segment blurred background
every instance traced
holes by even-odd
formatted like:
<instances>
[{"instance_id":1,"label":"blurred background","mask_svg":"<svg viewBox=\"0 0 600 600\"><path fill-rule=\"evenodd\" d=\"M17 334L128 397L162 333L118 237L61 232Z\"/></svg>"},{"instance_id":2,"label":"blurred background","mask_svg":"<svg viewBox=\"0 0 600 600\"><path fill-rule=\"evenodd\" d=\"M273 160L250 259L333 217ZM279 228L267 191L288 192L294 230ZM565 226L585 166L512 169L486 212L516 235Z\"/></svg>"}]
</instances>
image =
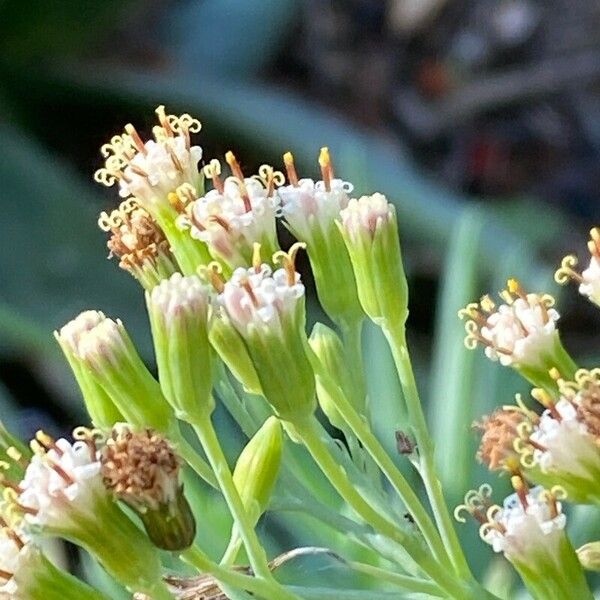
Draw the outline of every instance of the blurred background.
<instances>
[{"instance_id":1,"label":"blurred background","mask_svg":"<svg viewBox=\"0 0 600 600\"><path fill-rule=\"evenodd\" d=\"M101 164L98 147L131 120L140 131L149 132L156 105L164 103L170 112L189 112L204 123L199 139L207 159L233 148L248 173L267 160L280 167L282 152L292 150L303 175L316 176L319 146L329 145L338 175L354 183L358 192L383 191L398 207L404 254L411 284L411 338L450 500L453 504L469 486L490 478L475 463L471 422L526 388L517 377L462 349L462 328L455 311L487 290L500 290L509 276L518 275L527 289L559 294L565 345L587 365L594 365L599 317L570 287L560 293L551 276L564 253L574 251L584 257L587 231L600 220L600 4L594 0L69 0L0 0L0 395L4 422L26 438L42 427L58 435L82 421L82 404L51 333L83 309L97 308L126 321L147 360L152 361L142 296L134 280L106 259L105 239L96 226L96 214L117 205L117 193L94 184L92 174ZM389 356L376 331L366 330L372 396L378 398L376 425L391 450L394 435L386 418L386 403L393 404ZM479 569L488 568L488 552L474 542L470 551ZM232 423L220 415L234 452L241 439ZM313 305L312 319L323 317Z\"/></svg>"}]
</instances>

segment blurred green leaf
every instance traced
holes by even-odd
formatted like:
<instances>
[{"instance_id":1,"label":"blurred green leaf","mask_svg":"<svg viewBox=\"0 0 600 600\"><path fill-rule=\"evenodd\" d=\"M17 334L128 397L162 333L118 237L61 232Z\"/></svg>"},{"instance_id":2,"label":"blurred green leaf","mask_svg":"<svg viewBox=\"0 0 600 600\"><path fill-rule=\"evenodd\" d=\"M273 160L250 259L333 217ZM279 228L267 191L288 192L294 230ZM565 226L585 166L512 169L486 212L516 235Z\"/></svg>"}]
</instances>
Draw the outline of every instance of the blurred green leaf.
<instances>
[{"instance_id":1,"label":"blurred green leaf","mask_svg":"<svg viewBox=\"0 0 600 600\"><path fill-rule=\"evenodd\" d=\"M133 279L105 259L106 251L103 235L96 227L97 212L102 204L101 200L62 163L15 129L0 125L0 143L3 152L0 164L0 201L3 211L0 227L0 236L6 250L0 254L0 270L2 281L0 292L0 341L17 349L34 350L59 355L52 338L52 331L84 309L98 308L112 315L122 317L129 329L138 334L144 330L143 342L147 345L149 340L141 292Z\"/></svg>"}]
</instances>

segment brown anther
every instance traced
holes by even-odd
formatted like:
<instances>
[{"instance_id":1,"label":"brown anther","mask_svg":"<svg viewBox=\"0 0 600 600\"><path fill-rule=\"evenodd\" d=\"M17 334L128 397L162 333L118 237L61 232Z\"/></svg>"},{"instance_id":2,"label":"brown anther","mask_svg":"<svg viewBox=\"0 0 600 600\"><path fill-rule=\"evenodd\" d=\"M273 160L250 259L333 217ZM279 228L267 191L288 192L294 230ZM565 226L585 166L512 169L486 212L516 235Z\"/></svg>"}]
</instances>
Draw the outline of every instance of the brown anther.
<instances>
[{"instance_id":1,"label":"brown anther","mask_svg":"<svg viewBox=\"0 0 600 600\"><path fill-rule=\"evenodd\" d=\"M67 485L74 485L75 481L72 476L69 475L62 466L55 462L50 460L49 462L49 466L64 480Z\"/></svg>"},{"instance_id":2,"label":"brown anther","mask_svg":"<svg viewBox=\"0 0 600 600\"><path fill-rule=\"evenodd\" d=\"M10 538L17 547L20 550L24 548L25 544L25 543L18 535L14 530L10 528L6 528L5 531L6 535Z\"/></svg>"},{"instance_id":3,"label":"brown anther","mask_svg":"<svg viewBox=\"0 0 600 600\"><path fill-rule=\"evenodd\" d=\"M599 440L600 438L600 384L596 384L592 383L582 389L577 396L576 410L578 420L586 425L587 430Z\"/></svg>"},{"instance_id":4,"label":"brown anther","mask_svg":"<svg viewBox=\"0 0 600 600\"><path fill-rule=\"evenodd\" d=\"M155 112L157 115L159 122L161 126L169 137L173 137L174 133L166 114L164 105L161 105L156 108Z\"/></svg>"},{"instance_id":5,"label":"brown anther","mask_svg":"<svg viewBox=\"0 0 600 600\"><path fill-rule=\"evenodd\" d=\"M175 167L180 173L184 173L184 169L175 152L173 148L169 145L167 145L167 148L171 159Z\"/></svg>"},{"instance_id":6,"label":"brown anther","mask_svg":"<svg viewBox=\"0 0 600 600\"><path fill-rule=\"evenodd\" d=\"M134 173L144 178L148 178L148 173L140 167L134 164L129 164L129 169Z\"/></svg>"},{"instance_id":7,"label":"brown anther","mask_svg":"<svg viewBox=\"0 0 600 600\"><path fill-rule=\"evenodd\" d=\"M216 265L212 266L212 268L210 264L206 270L205 269L206 276L215 290L219 294L223 292L225 287L225 283L220 272L216 267Z\"/></svg>"},{"instance_id":8,"label":"brown anther","mask_svg":"<svg viewBox=\"0 0 600 600\"><path fill-rule=\"evenodd\" d=\"M224 185L222 180L220 176L216 171L216 169L213 169L210 177L212 181L214 187L218 192L219 194L223 195L224 193Z\"/></svg>"},{"instance_id":9,"label":"brown anther","mask_svg":"<svg viewBox=\"0 0 600 600\"><path fill-rule=\"evenodd\" d=\"M527 295L520 283L516 278L510 278L507 283L507 289L510 294L514 296L515 295L524 300L527 300Z\"/></svg>"},{"instance_id":10,"label":"brown anther","mask_svg":"<svg viewBox=\"0 0 600 600\"><path fill-rule=\"evenodd\" d=\"M591 239L589 244L590 252L595 258L600 258L600 228L596 227L590 230L590 235Z\"/></svg>"},{"instance_id":11,"label":"brown anther","mask_svg":"<svg viewBox=\"0 0 600 600\"><path fill-rule=\"evenodd\" d=\"M245 291L247 292L250 299L255 307L257 307L259 303L257 298L249 281L245 280L241 284Z\"/></svg>"},{"instance_id":12,"label":"brown anther","mask_svg":"<svg viewBox=\"0 0 600 600\"><path fill-rule=\"evenodd\" d=\"M558 421L562 421L562 417L556 408L556 404L548 392L540 388L534 388L531 393L531 396L549 411L552 417Z\"/></svg>"},{"instance_id":13,"label":"brown anther","mask_svg":"<svg viewBox=\"0 0 600 600\"><path fill-rule=\"evenodd\" d=\"M12 579L13 575L14 574L10 572L2 569L0 569L0 578L5 580L8 581Z\"/></svg>"},{"instance_id":14,"label":"brown anther","mask_svg":"<svg viewBox=\"0 0 600 600\"><path fill-rule=\"evenodd\" d=\"M525 511L528 507L527 495L529 490L524 480L520 476L516 475L511 477L511 483Z\"/></svg>"},{"instance_id":15,"label":"brown anther","mask_svg":"<svg viewBox=\"0 0 600 600\"><path fill-rule=\"evenodd\" d=\"M171 192L167 194L167 199L169 203L179 214L183 214L185 211L185 204L176 192Z\"/></svg>"},{"instance_id":16,"label":"brown anther","mask_svg":"<svg viewBox=\"0 0 600 600\"><path fill-rule=\"evenodd\" d=\"M0 485L13 490L18 494L22 494L23 490L18 484L12 481L7 478L2 474L0 474Z\"/></svg>"},{"instance_id":17,"label":"brown anther","mask_svg":"<svg viewBox=\"0 0 600 600\"><path fill-rule=\"evenodd\" d=\"M13 500L12 505L22 512L26 514L29 514L35 516L38 514L38 510L24 505L19 503Z\"/></svg>"},{"instance_id":18,"label":"brown anther","mask_svg":"<svg viewBox=\"0 0 600 600\"><path fill-rule=\"evenodd\" d=\"M221 226L225 231L229 232L231 231L231 227L229 222L223 216L214 214L208 217L208 221L215 222Z\"/></svg>"},{"instance_id":19,"label":"brown anther","mask_svg":"<svg viewBox=\"0 0 600 600\"><path fill-rule=\"evenodd\" d=\"M331 181L333 178L333 169L330 156L329 151L327 147L323 147L320 152L318 161L321 169L322 178L326 191L331 191Z\"/></svg>"},{"instance_id":20,"label":"brown anther","mask_svg":"<svg viewBox=\"0 0 600 600\"><path fill-rule=\"evenodd\" d=\"M238 181L240 194L244 203L246 213L252 211L252 206L245 183L244 175L238 161L232 151L228 151L225 156L226 161L230 167L233 175Z\"/></svg>"},{"instance_id":21,"label":"brown anther","mask_svg":"<svg viewBox=\"0 0 600 600\"><path fill-rule=\"evenodd\" d=\"M550 510L550 519L554 519L559 515L557 500L555 496L551 493L549 493L548 496L548 506Z\"/></svg>"},{"instance_id":22,"label":"brown anther","mask_svg":"<svg viewBox=\"0 0 600 600\"><path fill-rule=\"evenodd\" d=\"M134 126L131 124L127 124L125 127L125 131L132 139L137 149L141 154L146 155L147 151L144 143Z\"/></svg>"},{"instance_id":23,"label":"brown anther","mask_svg":"<svg viewBox=\"0 0 600 600\"><path fill-rule=\"evenodd\" d=\"M288 179L291 185L298 188L298 178L295 166L293 154L288 151L283 155L283 159Z\"/></svg>"},{"instance_id":24,"label":"brown anther","mask_svg":"<svg viewBox=\"0 0 600 600\"><path fill-rule=\"evenodd\" d=\"M35 435L35 439L41 444L46 451L54 450L60 458L64 453L56 444L55 440L50 436L41 430L38 430Z\"/></svg>"}]
</instances>

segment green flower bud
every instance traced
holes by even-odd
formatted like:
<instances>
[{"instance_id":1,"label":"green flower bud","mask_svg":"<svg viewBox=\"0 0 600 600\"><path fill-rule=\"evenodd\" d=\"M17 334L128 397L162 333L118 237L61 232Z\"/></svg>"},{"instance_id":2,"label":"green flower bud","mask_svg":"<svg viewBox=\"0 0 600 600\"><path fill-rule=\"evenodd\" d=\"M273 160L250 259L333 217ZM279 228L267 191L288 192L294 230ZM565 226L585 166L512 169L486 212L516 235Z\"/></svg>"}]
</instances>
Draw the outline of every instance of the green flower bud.
<instances>
[{"instance_id":1,"label":"green flower bud","mask_svg":"<svg viewBox=\"0 0 600 600\"><path fill-rule=\"evenodd\" d=\"M152 331L161 387L165 396L179 418L192 422L214 410L214 401L212 397L211 349L208 339L208 316L210 301L209 289L196 275L185 277L176 273L145 294Z\"/></svg>"},{"instance_id":2,"label":"green flower bud","mask_svg":"<svg viewBox=\"0 0 600 600\"><path fill-rule=\"evenodd\" d=\"M350 200L348 206L340 212L340 220L338 224L350 256L356 280L359 298L363 309L374 322L404 323L408 315L408 288L401 256L395 208L382 194L377 193L372 195Z\"/></svg>"},{"instance_id":3,"label":"green flower bud","mask_svg":"<svg viewBox=\"0 0 600 600\"><path fill-rule=\"evenodd\" d=\"M284 157L290 184L279 188L277 192L282 201L282 211L287 227L298 240L305 243L313 274L320 303L331 319L337 323L352 322L363 318L363 313L358 297L355 278L348 252L341 234L336 225L336 220L341 212L348 204L348 194L352 189L352 184L338 179L333 179L331 164L327 148L323 148L319 158L323 174L323 181L314 182L311 178L298 180L295 170L292 153L287 152Z\"/></svg>"},{"instance_id":4,"label":"green flower bud","mask_svg":"<svg viewBox=\"0 0 600 600\"><path fill-rule=\"evenodd\" d=\"M162 394L159 383L153 378L138 354L133 343L120 320L114 321L99 312L87 311L61 329L58 335L61 345L66 345L67 349L66 356L74 359L74 372L84 384L82 388L87 394L87 400L92 408L92 418L97 419L106 425L115 414L105 400L109 396L120 414L130 423L139 428L150 427L162 432L172 431L176 426L173 411ZM99 387L105 391L104 395L97 393Z\"/></svg>"},{"instance_id":5,"label":"green flower bud","mask_svg":"<svg viewBox=\"0 0 600 600\"><path fill-rule=\"evenodd\" d=\"M283 436L281 424L276 417L270 416L244 448L237 461L233 475L235 485L247 511L255 524L267 508L277 479L281 462L283 446Z\"/></svg>"},{"instance_id":6,"label":"green flower bud","mask_svg":"<svg viewBox=\"0 0 600 600\"><path fill-rule=\"evenodd\" d=\"M5 527L0 534L0 597L5 598L22 598L28 600L80 600L84 598L92 600L107 600L105 596L71 575L55 567L46 557L38 546L30 540L24 532Z\"/></svg>"},{"instance_id":7,"label":"green flower bud","mask_svg":"<svg viewBox=\"0 0 600 600\"><path fill-rule=\"evenodd\" d=\"M147 538L119 508L103 484L97 442L99 433L81 428L75 432L79 440L71 443L65 439L53 440L48 436L39 434L34 445L37 451L26 470L24 478L19 484L18 493L10 497L9 512L23 515L23 526L29 533L61 537L82 547L92 554L111 575L131 590L142 591L151 595L160 593L164 588L161 578L161 567L158 552Z\"/></svg>"},{"instance_id":8,"label":"green flower bud","mask_svg":"<svg viewBox=\"0 0 600 600\"><path fill-rule=\"evenodd\" d=\"M183 486L180 480L180 471L182 463L169 442L163 437L149 430L142 432L133 432L127 425L114 427L112 435L100 453L101 473L105 487L136 512L142 521L149 537L157 547L171 551L178 551L189 547L193 542L196 530L196 523L190 507L183 493Z\"/></svg>"},{"instance_id":9,"label":"green flower bud","mask_svg":"<svg viewBox=\"0 0 600 600\"><path fill-rule=\"evenodd\" d=\"M259 379L244 342L237 330L219 316L216 316L211 322L209 337L211 344L237 380L241 383L245 390L251 394L262 395Z\"/></svg>"},{"instance_id":10,"label":"green flower bud","mask_svg":"<svg viewBox=\"0 0 600 600\"><path fill-rule=\"evenodd\" d=\"M55 338L59 344L72 370L83 396L85 406L93 424L100 429L109 430L115 422L119 422L124 420L122 415L108 394L83 365L76 353L76 349L82 337L103 321L105 317L103 313L95 311L85 311L58 331L54 331Z\"/></svg>"},{"instance_id":11,"label":"green flower bud","mask_svg":"<svg viewBox=\"0 0 600 600\"><path fill-rule=\"evenodd\" d=\"M361 414L365 412L364 399L360 393L360 384L354 381L354 375L349 368L344 349L341 340L333 330L321 323L317 323L313 329L309 341L311 347L331 377L342 389L346 397L354 404L354 408ZM316 380L317 388L317 397L321 408L333 426L346 433L347 424L339 414L334 402L317 376Z\"/></svg>"},{"instance_id":12,"label":"green flower bud","mask_svg":"<svg viewBox=\"0 0 600 600\"><path fill-rule=\"evenodd\" d=\"M314 375L306 353L304 289L299 276L295 271L293 258L298 247L294 246L288 255L283 253L276 258L283 258L285 267L273 273L268 265L236 270L219 295L223 319L227 325L236 329L242 338L257 374L264 396L281 418L288 421L303 419L315 409L315 390Z\"/></svg>"},{"instance_id":13,"label":"green flower bud","mask_svg":"<svg viewBox=\"0 0 600 600\"><path fill-rule=\"evenodd\" d=\"M464 345L471 350L480 344L484 346L486 356L492 360L498 361L504 366L512 367L531 383L552 393L556 393L556 385L549 373L553 369L558 371L564 378L573 378L577 367L562 345L556 323L561 316L554 308L555 299L547 294L526 293L516 279L509 279L507 289L499 295L504 303L497 306L490 296L484 296L479 303L470 304L459 312L460 318L466 318L465 327L467 334Z\"/></svg>"},{"instance_id":14,"label":"green flower bud","mask_svg":"<svg viewBox=\"0 0 600 600\"><path fill-rule=\"evenodd\" d=\"M584 545L577 549L577 555L580 562L584 569L592 571L600 571L600 541L585 543Z\"/></svg>"}]
</instances>

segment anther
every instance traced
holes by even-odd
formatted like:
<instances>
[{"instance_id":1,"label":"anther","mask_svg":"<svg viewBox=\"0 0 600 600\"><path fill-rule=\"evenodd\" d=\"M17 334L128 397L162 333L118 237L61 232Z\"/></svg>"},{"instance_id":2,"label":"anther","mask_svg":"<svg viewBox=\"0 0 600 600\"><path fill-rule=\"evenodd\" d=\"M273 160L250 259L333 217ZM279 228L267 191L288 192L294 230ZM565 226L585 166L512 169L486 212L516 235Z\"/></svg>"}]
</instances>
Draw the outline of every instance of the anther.
<instances>
[{"instance_id":1,"label":"anther","mask_svg":"<svg viewBox=\"0 0 600 600\"><path fill-rule=\"evenodd\" d=\"M327 147L323 147L320 152L318 161L321 168L322 177L326 191L331 191L331 181L333 177L333 170L330 156L329 151Z\"/></svg>"},{"instance_id":2,"label":"anther","mask_svg":"<svg viewBox=\"0 0 600 600\"><path fill-rule=\"evenodd\" d=\"M288 179L291 185L298 188L298 178L294 162L294 158L292 153L288 151L283 155L283 159Z\"/></svg>"}]
</instances>

